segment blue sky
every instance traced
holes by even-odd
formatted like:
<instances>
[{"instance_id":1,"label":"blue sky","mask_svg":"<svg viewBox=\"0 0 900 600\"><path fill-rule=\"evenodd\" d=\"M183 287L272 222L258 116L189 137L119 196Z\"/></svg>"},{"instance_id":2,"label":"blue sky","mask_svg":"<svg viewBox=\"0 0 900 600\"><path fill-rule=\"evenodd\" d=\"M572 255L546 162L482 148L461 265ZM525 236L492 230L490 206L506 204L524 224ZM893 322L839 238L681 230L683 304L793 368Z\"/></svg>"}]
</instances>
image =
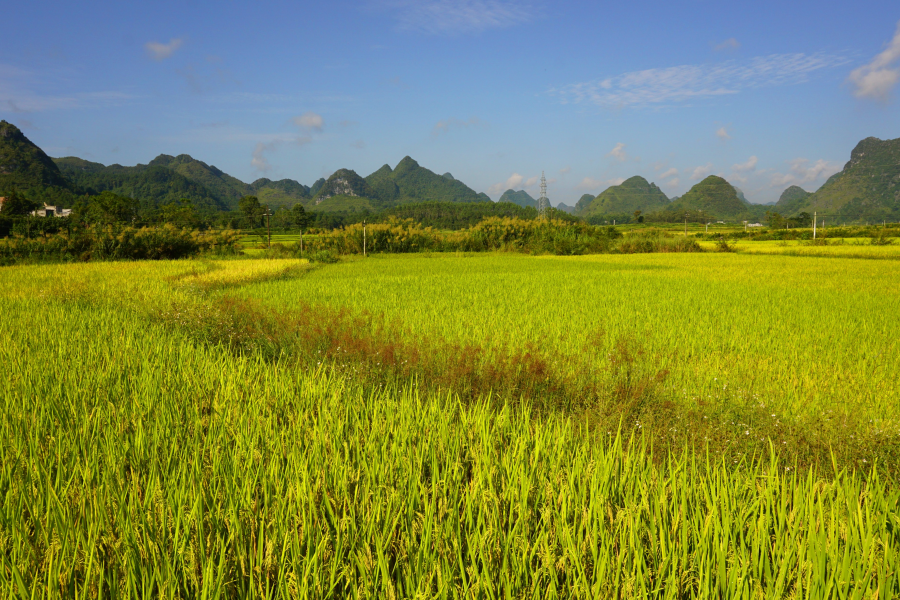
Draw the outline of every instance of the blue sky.
<instances>
[{"instance_id":1,"label":"blue sky","mask_svg":"<svg viewBox=\"0 0 900 600\"><path fill-rule=\"evenodd\" d=\"M8 20L0 53L0 117L16 124L51 156L77 156L106 164L144 164L159 154L190 154L243 180L292 178L308 184L345 166L364 176L409 154L428 169L453 175L496 199L508 186L537 194L537 178L546 171L551 201L572 204L584 193L594 194L634 174L656 182L669 196L680 195L709 173L725 176L754 202L773 202L792 183L813 191L842 166L860 138L900 138L900 3L885 2L610 2L558 3L510 0L376 0L320 2L20 2Z\"/></svg>"}]
</instances>

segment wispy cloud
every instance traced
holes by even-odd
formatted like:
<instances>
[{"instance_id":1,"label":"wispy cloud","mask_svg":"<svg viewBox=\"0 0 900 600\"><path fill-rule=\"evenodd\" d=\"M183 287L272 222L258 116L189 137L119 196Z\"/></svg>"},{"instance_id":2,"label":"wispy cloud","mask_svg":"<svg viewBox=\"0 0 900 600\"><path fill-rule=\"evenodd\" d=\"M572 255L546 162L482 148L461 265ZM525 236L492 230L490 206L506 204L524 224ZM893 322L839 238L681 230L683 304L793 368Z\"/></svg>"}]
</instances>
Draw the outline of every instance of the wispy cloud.
<instances>
[{"instance_id":1,"label":"wispy cloud","mask_svg":"<svg viewBox=\"0 0 900 600\"><path fill-rule=\"evenodd\" d=\"M739 173L747 172L755 170L758 160L757 156L753 155L746 162L732 165L732 171Z\"/></svg>"},{"instance_id":2,"label":"wispy cloud","mask_svg":"<svg viewBox=\"0 0 900 600\"><path fill-rule=\"evenodd\" d=\"M535 7L527 1L517 0L391 0L381 3L382 7L396 11L397 27L402 30L416 31L428 34L444 34L477 33L485 30L511 27L533 20L537 14Z\"/></svg>"},{"instance_id":3,"label":"wispy cloud","mask_svg":"<svg viewBox=\"0 0 900 600\"><path fill-rule=\"evenodd\" d=\"M785 174L776 172L772 176L771 182L772 186L802 185L824 180L840 171L842 167L839 163L827 161L823 159L819 159L811 165L809 160L804 158L797 158L789 161L790 168L790 172Z\"/></svg>"},{"instance_id":4,"label":"wispy cloud","mask_svg":"<svg viewBox=\"0 0 900 600\"><path fill-rule=\"evenodd\" d=\"M559 170L560 177L566 175L571 172L571 166L567 166Z\"/></svg>"},{"instance_id":5,"label":"wispy cloud","mask_svg":"<svg viewBox=\"0 0 900 600\"><path fill-rule=\"evenodd\" d=\"M176 69L176 73L183 78L192 92L196 94L202 94L211 91L220 85L224 85L231 84L240 85L240 82L235 79L230 70L220 67L213 67L209 64L197 66L193 64L188 64L182 68Z\"/></svg>"},{"instance_id":6,"label":"wispy cloud","mask_svg":"<svg viewBox=\"0 0 900 600\"><path fill-rule=\"evenodd\" d=\"M659 176L660 180L669 178L670 177L675 176L678 174L678 170L676 168L672 167L673 168L670 168Z\"/></svg>"},{"instance_id":7,"label":"wispy cloud","mask_svg":"<svg viewBox=\"0 0 900 600\"><path fill-rule=\"evenodd\" d=\"M453 128L486 127L487 123L474 116L467 120L462 120L455 118L444 119L436 123L432 131L432 135L436 137L443 133L447 132Z\"/></svg>"},{"instance_id":8,"label":"wispy cloud","mask_svg":"<svg viewBox=\"0 0 900 600\"><path fill-rule=\"evenodd\" d=\"M585 177L576 187L577 190L589 191L619 185L626 180L623 178L615 178L603 180L591 178L592 177Z\"/></svg>"},{"instance_id":9,"label":"wispy cloud","mask_svg":"<svg viewBox=\"0 0 900 600\"><path fill-rule=\"evenodd\" d=\"M149 57L154 60L161 61L170 57L182 46L184 41L183 38L173 38L166 44L155 41L147 42L144 47Z\"/></svg>"},{"instance_id":10,"label":"wispy cloud","mask_svg":"<svg viewBox=\"0 0 900 600\"><path fill-rule=\"evenodd\" d=\"M487 193L494 195L501 194L508 189L522 188L521 187L525 177L517 173L513 173L505 182L499 182L489 187Z\"/></svg>"},{"instance_id":11,"label":"wispy cloud","mask_svg":"<svg viewBox=\"0 0 900 600\"><path fill-rule=\"evenodd\" d=\"M871 99L885 101L889 98L890 93L900 80L900 38L900 22L898 22L897 29L893 38L884 51L879 54L869 63L853 70L849 77L849 81L855 86L854 95L859 98Z\"/></svg>"},{"instance_id":12,"label":"wispy cloud","mask_svg":"<svg viewBox=\"0 0 900 600\"><path fill-rule=\"evenodd\" d=\"M844 56L821 53L811 54L798 53L763 56L744 61L733 60L707 65L685 65L630 72L601 80L573 84L548 90L549 94L555 96L564 104L591 104L605 108L643 108L682 104L697 100L737 94L745 90L768 86L787 85L805 82L816 72L848 64L850 60Z\"/></svg>"},{"instance_id":13,"label":"wispy cloud","mask_svg":"<svg viewBox=\"0 0 900 600\"><path fill-rule=\"evenodd\" d=\"M265 142L257 142L252 153L251 166L261 172L268 172L272 168L266 155L268 153L272 153L285 144L291 144L303 146L312 142L312 138L305 136L287 136L280 134L270 134L257 137L269 140ZM245 136L235 136L231 139L238 139Z\"/></svg>"},{"instance_id":14,"label":"wispy cloud","mask_svg":"<svg viewBox=\"0 0 900 600\"><path fill-rule=\"evenodd\" d=\"M310 131L315 131L319 132L323 131L324 125L324 120L321 115L311 111L309 111L301 115L291 118L292 123L303 130Z\"/></svg>"},{"instance_id":15,"label":"wispy cloud","mask_svg":"<svg viewBox=\"0 0 900 600\"><path fill-rule=\"evenodd\" d=\"M726 141L732 139L732 136L728 132L725 126L719 128L716 132L716 136L721 140Z\"/></svg>"},{"instance_id":16,"label":"wispy cloud","mask_svg":"<svg viewBox=\"0 0 900 600\"><path fill-rule=\"evenodd\" d=\"M58 84L56 78L70 86L71 75L49 75L45 73L40 77L29 71L6 65L0 64L0 113L16 113L20 114L56 110L101 108L120 105L134 99L133 95L117 91L75 92L64 94L44 93L36 90L51 88Z\"/></svg>"},{"instance_id":17,"label":"wispy cloud","mask_svg":"<svg viewBox=\"0 0 900 600\"><path fill-rule=\"evenodd\" d=\"M741 45L736 38L732 37L725 40L720 43L713 45L713 50L717 52L726 51L731 51L739 49Z\"/></svg>"},{"instance_id":18,"label":"wispy cloud","mask_svg":"<svg viewBox=\"0 0 900 600\"><path fill-rule=\"evenodd\" d=\"M269 150L274 149L274 146L270 144L265 144L259 141L256 145L252 153L251 166L261 172L267 172L272 169L270 164L264 153Z\"/></svg>"},{"instance_id":19,"label":"wispy cloud","mask_svg":"<svg viewBox=\"0 0 900 600\"><path fill-rule=\"evenodd\" d=\"M625 161L627 158L627 154L625 150L625 144L620 142L616 144L614 148L608 153L604 156L614 158L620 161Z\"/></svg>"},{"instance_id":20,"label":"wispy cloud","mask_svg":"<svg viewBox=\"0 0 900 600\"><path fill-rule=\"evenodd\" d=\"M703 179L711 173L713 169L712 163L707 163L707 164L699 166L693 169L690 176L691 180L699 180Z\"/></svg>"}]
</instances>

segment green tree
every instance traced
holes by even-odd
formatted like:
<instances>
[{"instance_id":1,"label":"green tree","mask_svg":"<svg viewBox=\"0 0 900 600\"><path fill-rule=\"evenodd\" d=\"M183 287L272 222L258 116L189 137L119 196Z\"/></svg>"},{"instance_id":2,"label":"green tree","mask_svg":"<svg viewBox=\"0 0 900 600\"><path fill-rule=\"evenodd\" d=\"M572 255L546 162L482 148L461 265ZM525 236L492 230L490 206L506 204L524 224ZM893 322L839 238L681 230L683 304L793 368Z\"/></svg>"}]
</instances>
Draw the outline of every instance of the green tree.
<instances>
[{"instance_id":1,"label":"green tree","mask_svg":"<svg viewBox=\"0 0 900 600\"><path fill-rule=\"evenodd\" d=\"M253 228L257 227L259 224L263 214L263 209L257 197L252 195L250 196L244 196L239 200L238 207L244 217L248 227Z\"/></svg>"},{"instance_id":2,"label":"green tree","mask_svg":"<svg viewBox=\"0 0 900 600\"><path fill-rule=\"evenodd\" d=\"M162 205L159 210L159 221L166 223L170 223L180 227L198 228L201 224L201 220L190 198L183 198L179 201Z\"/></svg>"},{"instance_id":3,"label":"green tree","mask_svg":"<svg viewBox=\"0 0 900 600\"><path fill-rule=\"evenodd\" d=\"M119 195L109 191L103 191L98 195L85 197L77 203L73 211L77 220L95 224L130 223L136 218L140 204L139 200Z\"/></svg>"},{"instance_id":4,"label":"green tree","mask_svg":"<svg viewBox=\"0 0 900 600\"><path fill-rule=\"evenodd\" d=\"M291 210L293 224L299 229L304 230L308 228L312 220L311 214L307 213L303 205L299 203L296 203Z\"/></svg>"},{"instance_id":5,"label":"green tree","mask_svg":"<svg viewBox=\"0 0 900 600\"><path fill-rule=\"evenodd\" d=\"M30 200L13 189L6 196L5 200L2 204L2 214L5 216L22 216L27 215L39 207L39 204Z\"/></svg>"},{"instance_id":6,"label":"green tree","mask_svg":"<svg viewBox=\"0 0 900 600\"><path fill-rule=\"evenodd\" d=\"M778 212L766 211L765 216L766 219L770 228L775 229L781 229L785 227L785 219Z\"/></svg>"}]
</instances>

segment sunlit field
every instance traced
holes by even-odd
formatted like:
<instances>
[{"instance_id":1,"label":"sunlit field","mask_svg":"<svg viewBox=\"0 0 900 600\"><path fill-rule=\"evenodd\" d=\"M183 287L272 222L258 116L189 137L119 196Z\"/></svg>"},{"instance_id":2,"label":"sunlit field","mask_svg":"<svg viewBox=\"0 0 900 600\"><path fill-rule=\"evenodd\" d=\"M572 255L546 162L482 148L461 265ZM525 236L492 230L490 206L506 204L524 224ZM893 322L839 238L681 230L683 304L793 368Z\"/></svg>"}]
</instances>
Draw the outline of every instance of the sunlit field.
<instances>
[{"instance_id":1,"label":"sunlit field","mask_svg":"<svg viewBox=\"0 0 900 600\"><path fill-rule=\"evenodd\" d=\"M836 239L820 238L818 244L811 241L788 240L784 241L737 241L733 243L735 251L746 254L764 254L794 256L829 257L873 259L900 260L900 245L895 238L888 238L888 242L883 245L872 244L870 239L860 238ZM701 242L701 246L707 249L714 249L716 244L712 242Z\"/></svg>"},{"instance_id":2,"label":"sunlit field","mask_svg":"<svg viewBox=\"0 0 900 600\"><path fill-rule=\"evenodd\" d=\"M899 296L893 261L738 253L545 257L504 254L426 254L346 259L328 266L299 260L209 260L0 267L1 378L0 461L0 582L8 597L555 597L576 598L894 597L900 594L900 455Z\"/></svg>"}]
</instances>

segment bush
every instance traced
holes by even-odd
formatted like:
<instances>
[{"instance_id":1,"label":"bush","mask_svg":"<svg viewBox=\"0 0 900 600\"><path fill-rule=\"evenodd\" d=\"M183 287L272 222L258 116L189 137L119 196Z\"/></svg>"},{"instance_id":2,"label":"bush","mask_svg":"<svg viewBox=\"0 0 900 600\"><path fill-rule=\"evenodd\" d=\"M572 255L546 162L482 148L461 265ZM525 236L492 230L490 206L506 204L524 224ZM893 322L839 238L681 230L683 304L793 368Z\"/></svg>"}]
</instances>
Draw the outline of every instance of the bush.
<instances>
[{"instance_id":1,"label":"bush","mask_svg":"<svg viewBox=\"0 0 900 600\"><path fill-rule=\"evenodd\" d=\"M621 254L646 253L703 252L696 240L684 237L670 237L647 235L636 236L627 237L620 241L614 251Z\"/></svg>"},{"instance_id":2,"label":"bush","mask_svg":"<svg viewBox=\"0 0 900 600\"><path fill-rule=\"evenodd\" d=\"M158 228L138 228L126 227L118 229L107 227L81 231L70 235L64 233L34 238L14 237L0 241L0 264L13 264L21 262L57 262L99 260L154 260L183 258L203 253L219 255L236 253L236 246L240 233L230 230L219 232L201 232L194 230L180 229L172 225L165 225Z\"/></svg>"},{"instance_id":3,"label":"bush","mask_svg":"<svg viewBox=\"0 0 900 600\"><path fill-rule=\"evenodd\" d=\"M338 262L338 258L329 250L318 250L310 255L307 259L311 262L315 262L329 264Z\"/></svg>"}]
</instances>

